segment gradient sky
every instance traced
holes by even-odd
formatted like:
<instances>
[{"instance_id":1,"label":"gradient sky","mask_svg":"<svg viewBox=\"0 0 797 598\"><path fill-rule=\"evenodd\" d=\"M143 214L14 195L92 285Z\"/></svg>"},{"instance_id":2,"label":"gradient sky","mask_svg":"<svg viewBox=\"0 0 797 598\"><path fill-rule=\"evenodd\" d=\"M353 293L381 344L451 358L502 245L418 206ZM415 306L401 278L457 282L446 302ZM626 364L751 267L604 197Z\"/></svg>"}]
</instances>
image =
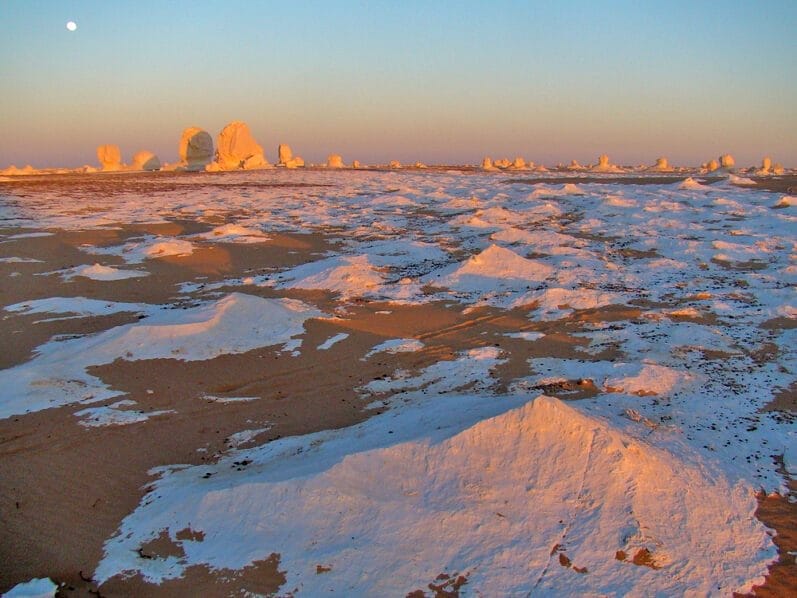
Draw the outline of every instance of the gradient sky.
<instances>
[{"instance_id":1,"label":"gradient sky","mask_svg":"<svg viewBox=\"0 0 797 598\"><path fill-rule=\"evenodd\" d=\"M677 164L696 164L730 151L740 165L758 164L765 153L788 166L797 166L797 0L758 2L658 1L553 2L333 1L58 1L0 0L0 166L31 164L38 167L96 164L95 147L106 142L120 145L125 162L140 148L155 151L163 161L175 161L181 130L192 125L202 126L214 137L229 120L245 120L273 162L277 144L283 141L310 162L321 162L331 152L366 162L477 163L484 155L522 157L547 164L574 159L590 163L603 151L619 164L651 163L661 154ZM78 23L75 33L65 29L68 20Z\"/></svg>"}]
</instances>

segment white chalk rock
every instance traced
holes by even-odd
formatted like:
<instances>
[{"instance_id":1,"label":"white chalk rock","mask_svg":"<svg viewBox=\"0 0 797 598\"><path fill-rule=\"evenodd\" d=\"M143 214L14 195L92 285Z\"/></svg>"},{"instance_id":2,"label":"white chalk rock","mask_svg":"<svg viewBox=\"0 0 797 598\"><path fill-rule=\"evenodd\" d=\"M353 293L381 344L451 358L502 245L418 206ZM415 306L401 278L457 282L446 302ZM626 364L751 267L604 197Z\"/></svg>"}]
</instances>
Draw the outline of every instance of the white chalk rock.
<instances>
[{"instance_id":1,"label":"white chalk rock","mask_svg":"<svg viewBox=\"0 0 797 598\"><path fill-rule=\"evenodd\" d=\"M521 170L526 169L527 165L525 159L519 156L514 159L514 160L511 166L511 168L518 170Z\"/></svg>"},{"instance_id":2,"label":"white chalk rock","mask_svg":"<svg viewBox=\"0 0 797 598\"><path fill-rule=\"evenodd\" d=\"M623 170L617 166L610 163L608 155L603 154L599 156L597 166L594 166L591 170L595 172L610 172L614 173L619 172L623 172Z\"/></svg>"},{"instance_id":3,"label":"white chalk rock","mask_svg":"<svg viewBox=\"0 0 797 598\"><path fill-rule=\"evenodd\" d=\"M119 146L111 144L97 146L97 157L103 171L116 171L120 170L122 166L121 161L121 154Z\"/></svg>"},{"instance_id":4,"label":"white chalk rock","mask_svg":"<svg viewBox=\"0 0 797 598\"><path fill-rule=\"evenodd\" d=\"M142 150L133 155L132 168L136 170L152 171L161 170L161 164L159 159L152 151Z\"/></svg>"},{"instance_id":5,"label":"white chalk rock","mask_svg":"<svg viewBox=\"0 0 797 598\"><path fill-rule=\"evenodd\" d=\"M760 168L756 169L754 168L750 169L755 172L753 173L759 176L765 176L773 173L772 160L768 156L763 158Z\"/></svg>"},{"instance_id":6,"label":"white chalk rock","mask_svg":"<svg viewBox=\"0 0 797 598\"><path fill-rule=\"evenodd\" d=\"M512 164L508 158L502 158L502 159L495 161L494 164L497 167L501 169L505 169L511 166Z\"/></svg>"},{"instance_id":7,"label":"white chalk rock","mask_svg":"<svg viewBox=\"0 0 797 598\"><path fill-rule=\"evenodd\" d=\"M720 156L719 160L721 168L729 169L735 167L735 161L732 155L728 154L725 154Z\"/></svg>"},{"instance_id":8,"label":"white chalk rock","mask_svg":"<svg viewBox=\"0 0 797 598\"><path fill-rule=\"evenodd\" d=\"M205 166L211 162L213 158L213 144L211 136L205 131L198 127L189 127L183 131L179 146L179 154L181 162L179 168L191 171L204 170Z\"/></svg>"},{"instance_id":9,"label":"white chalk rock","mask_svg":"<svg viewBox=\"0 0 797 598\"><path fill-rule=\"evenodd\" d=\"M496 170L496 168L491 157L484 157L482 163L482 169L487 171L491 171Z\"/></svg>"},{"instance_id":10,"label":"white chalk rock","mask_svg":"<svg viewBox=\"0 0 797 598\"><path fill-rule=\"evenodd\" d=\"M580 164L577 160L573 159L567 169L573 171L580 171L585 169L585 167Z\"/></svg>"},{"instance_id":11,"label":"white chalk rock","mask_svg":"<svg viewBox=\"0 0 797 598\"><path fill-rule=\"evenodd\" d=\"M397 160L391 160L389 163L389 168L396 169L402 168L402 164Z\"/></svg>"},{"instance_id":12,"label":"white chalk rock","mask_svg":"<svg viewBox=\"0 0 797 598\"><path fill-rule=\"evenodd\" d=\"M719 169L720 167L718 160L712 159L703 166L703 170L707 172L713 172Z\"/></svg>"},{"instance_id":13,"label":"white chalk rock","mask_svg":"<svg viewBox=\"0 0 797 598\"><path fill-rule=\"evenodd\" d=\"M305 162L302 157L297 156L292 158L286 162L284 164L286 168L293 169L305 166Z\"/></svg>"},{"instance_id":14,"label":"white chalk rock","mask_svg":"<svg viewBox=\"0 0 797 598\"><path fill-rule=\"evenodd\" d=\"M218 136L215 162L219 170L227 171L240 169L248 170L270 166L263 153L263 148L257 143L251 134L247 124L241 121L233 121L225 126Z\"/></svg>"},{"instance_id":15,"label":"white chalk rock","mask_svg":"<svg viewBox=\"0 0 797 598\"><path fill-rule=\"evenodd\" d=\"M783 175L785 171L785 170L782 164L778 163L777 163L773 166L772 170L773 174L778 175Z\"/></svg>"},{"instance_id":16,"label":"white chalk rock","mask_svg":"<svg viewBox=\"0 0 797 598\"><path fill-rule=\"evenodd\" d=\"M343 160L341 156L337 154L330 154L327 159L326 166L329 168L342 168L345 166Z\"/></svg>"},{"instance_id":17,"label":"white chalk rock","mask_svg":"<svg viewBox=\"0 0 797 598\"><path fill-rule=\"evenodd\" d=\"M419 161L416 161L414 165L414 168L420 169L424 169L427 168L426 164L423 163Z\"/></svg>"},{"instance_id":18,"label":"white chalk rock","mask_svg":"<svg viewBox=\"0 0 797 598\"><path fill-rule=\"evenodd\" d=\"M287 165L293 158L292 150L289 145L285 144L279 144L278 149L278 163L282 165Z\"/></svg>"},{"instance_id":19,"label":"white chalk rock","mask_svg":"<svg viewBox=\"0 0 797 598\"><path fill-rule=\"evenodd\" d=\"M648 169L659 172L672 172L674 169L670 166L667 157L660 157L656 159L655 164Z\"/></svg>"},{"instance_id":20,"label":"white chalk rock","mask_svg":"<svg viewBox=\"0 0 797 598\"><path fill-rule=\"evenodd\" d=\"M358 169L356 168L361 168L362 166L359 160L353 160L352 163L352 168Z\"/></svg>"},{"instance_id":21,"label":"white chalk rock","mask_svg":"<svg viewBox=\"0 0 797 598\"><path fill-rule=\"evenodd\" d=\"M9 167L1 171L0 170L0 175L9 176L20 176L34 174L37 172L31 165L27 165L23 168L19 168L14 165L10 165Z\"/></svg>"}]
</instances>

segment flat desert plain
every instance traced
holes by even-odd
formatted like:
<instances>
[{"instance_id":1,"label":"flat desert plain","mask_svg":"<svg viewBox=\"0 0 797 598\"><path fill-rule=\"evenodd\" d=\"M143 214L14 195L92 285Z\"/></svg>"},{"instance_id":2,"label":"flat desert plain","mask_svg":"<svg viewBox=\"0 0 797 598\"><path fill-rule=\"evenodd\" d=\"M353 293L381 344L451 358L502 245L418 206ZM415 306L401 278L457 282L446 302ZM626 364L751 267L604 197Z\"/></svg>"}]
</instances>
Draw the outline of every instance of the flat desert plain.
<instances>
[{"instance_id":1,"label":"flat desert plain","mask_svg":"<svg viewBox=\"0 0 797 598\"><path fill-rule=\"evenodd\" d=\"M516 595L784 595L795 592L797 433L797 199L789 193L795 179L529 175L441 169L380 171L275 169L240 173L142 173L14 177L0 182L0 592L24 583L66 595L489 596Z\"/></svg>"}]
</instances>

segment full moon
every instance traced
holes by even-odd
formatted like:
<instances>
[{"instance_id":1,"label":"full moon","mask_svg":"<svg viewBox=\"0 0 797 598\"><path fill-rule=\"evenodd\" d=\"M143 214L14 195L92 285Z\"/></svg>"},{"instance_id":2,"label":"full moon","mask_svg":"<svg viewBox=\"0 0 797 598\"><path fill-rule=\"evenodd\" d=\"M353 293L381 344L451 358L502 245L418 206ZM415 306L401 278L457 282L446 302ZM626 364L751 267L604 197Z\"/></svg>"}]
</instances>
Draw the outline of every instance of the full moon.
<instances>
[{"instance_id":1,"label":"full moon","mask_svg":"<svg viewBox=\"0 0 797 598\"><path fill-rule=\"evenodd\" d=\"M77 24L73 21L68 21L66 24L66 28L70 31L75 31L77 28Z\"/></svg>"}]
</instances>

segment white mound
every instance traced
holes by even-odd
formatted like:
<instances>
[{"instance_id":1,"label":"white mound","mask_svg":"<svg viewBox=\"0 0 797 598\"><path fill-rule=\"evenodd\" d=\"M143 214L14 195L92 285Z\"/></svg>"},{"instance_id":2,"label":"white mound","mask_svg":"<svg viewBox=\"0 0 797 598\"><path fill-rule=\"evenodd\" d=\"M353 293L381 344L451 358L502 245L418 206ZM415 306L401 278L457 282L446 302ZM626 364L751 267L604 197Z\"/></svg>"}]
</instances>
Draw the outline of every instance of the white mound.
<instances>
[{"instance_id":1,"label":"white mound","mask_svg":"<svg viewBox=\"0 0 797 598\"><path fill-rule=\"evenodd\" d=\"M557 319L566 315L572 310L593 309L610 305L623 303L622 297L614 293L582 288L578 289L551 288L527 293L514 302L512 306L523 306L535 304L537 309L543 312L537 316L544 320Z\"/></svg>"},{"instance_id":2,"label":"white mound","mask_svg":"<svg viewBox=\"0 0 797 598\"><path fill-rule=\"evenodd\" d=\"M553 187L542 184L535 184L535 190L529 195L529 199L535 199L547 197L557 197L573 195L584 195L585 191L577 185L572 183L567 183L559 187Z\"/></svg>"},{"instance_id":3,"label":"white mound","mask_svg":"<svg viewBox=\"0 0 797 598\"><path fill-rule=\"evenodd\" d=\"M610 163L608 155L603 154L599 156L597 165L593 166L590 170L594 172L611 173L620 173L625 171L618 166Z\"/></svg>"},{"instance_id":4,"label":"white mound","mask_svg":"<svg viewBox=\"0 0 797 598\"><path fill-rule=\"evenodd\" d=\"M132 241L120 246L104 247L87 247L82 249L92 254L115 255L122 257L127 263L132 264L140 263L147 259L153 259L176 256L186 256L192 254L195 246L189 241L182 239L163 237L148 237L138 241Z\"/></svg>"},{"instance_id":5,"label":"white mound","mask_svg":"<svg viewBox=\"0 0 797 598\"><path fill-rule=\"evenodd\" d=\"M241 121L233 121L225 126L220 133L217 140L216 160L207 166L207 170L219 170L223 171L240 170L248 170L267 167L269 164L264 155L263 148L255 140L251 133L247 124Z\"/></svg>"},{"instance_id":6,"label":"white mound","mask_svg":"<svg viewBox=\"0 0 797 598\"><path fill-rule=\"evenodd\" d=\"M339 293L342 298L347 298L366 295L375 291L385 282L367 255L358 256L338 256L305 264L284 273L279 277L290 281L278 284L282 288L313 289L328 290Z\"/></svg>"},{"instance_id":7,"label":"white mound","mask_svg":"<svg viewBox=\"0 0 797 598\"><path fill-rule=\"evenodd\" d=\"M492 290L496 286L524 286L530 282L541 282L553 274L554 268L539 261L527 259L508 249L493 245L463 263L437 273L428 275L425 279L427 283L455 290L476 292Z\"/></svg>"},{"instance_id":8,"label":"white mound","mask_svg":"<svg viewBox=\"0 0 797 598\"><path fill-rule=\"evenodd\" d=\"M678 189L685 190L707 190L710 188L706 185L704 185L699 182L691 177L688 177L677 186Z\"/></svg>"},{"instance_id":9,"label":"white mound","mask_svg":"<svg viewBox=\"0 0 797 598\"><path fill-rule=\"evenodd\" d=\"M776 205L774 206L779 208L792 207L797 206L797 196L783 195Z\"/></svg>"},{"instance_id":10,"label":"white mound","mask_svg":"<svg viewBox=\"0 0 797 598\"><path fill-rule=\"evenodd\" d=\"M101 381L85 373L88 366L110 363L117 359L134 360L167 358L191 361L211 359L223 354L242 353L258 347L287 344L292 337L303 332L303 321L323 314L298 301L286 299L265 299L235 292L211 304L189 309L169 309L153 310L151 316L136 323L117 327L95 335L62 341L52 341L38 348L39 355L31 361L0 372L0 385L4 390L0 403L0 417L82 401L108 398L118 394L104 386ZM97 307L92 303L87 306L96 312Z\"/></svg>"},{"instance_id":11,"label":"white mound","mask_svg":"<svg viewBox=\"0 0 797 598\"><path fill-rule=\"evenodd\" d=\"M261 243L269 240L269 237L260 230L235 224L227 224L215 228L208 232L196 236L218 242L241 243Z\"/></svg>"},{"instance_id":12,"label":"white mound","mask_svg":"<svg viewBox=\"0 0 797 598\"><path fill-rule=\"evenodd\" d=\"M65 272L64 279L70 279L76 276L83 277L99 281L111 281L148 276L150 273L143 271L119 269L95 263L96 264L78 266Z\"/></svg>"},{"instance_id":13,"label":"white mound","mask_svg":"<svg viewBox=\"0 0 797 598\"><path fill-rule=\"evenodd\" d=\"M749 589L752 582L760 581L775 551L763 525L755 519L756 500L751 488L732 486L705 463L684 460L622 433L600 419L589 417L555 399L543 396L513 409L518 399L495 400L453 396L437 398L433 404L390 412L349 429L283 439L247 451L236 451L213 466L186 467L166 473L105 546L105 554L94 576L100 582L122 572L137 572L155 582L180 576L191 565L236 569L276 552L281 555L280 568L286 571L288 587L299 587L308 595L403 595L424 588L441 574L466 576L473 595L504 595L725 594ZM140 559L137 550L165 531L186 556ZM203 535L202 541L178 536L186 528ZM637 566L630 561L638 554L648 554L648 566ZM242 473L230 464L250 461ZM318 565L330 568L323 576L316 573Z\"/></svg>"}]
</instances>

